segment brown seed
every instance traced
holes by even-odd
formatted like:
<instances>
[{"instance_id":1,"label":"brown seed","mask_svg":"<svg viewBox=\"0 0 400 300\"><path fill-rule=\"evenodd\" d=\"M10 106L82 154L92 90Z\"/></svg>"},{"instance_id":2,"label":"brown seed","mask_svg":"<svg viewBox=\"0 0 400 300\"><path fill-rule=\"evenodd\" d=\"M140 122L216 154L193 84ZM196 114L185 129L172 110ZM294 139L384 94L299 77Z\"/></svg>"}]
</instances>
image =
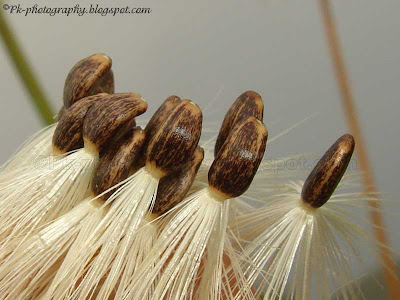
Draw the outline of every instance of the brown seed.
<instances>
[{"instance_id":1,"label":"brown seed","mask_svg":"<svg viewBox=\"0 0 400 300\"><path fill-rule=\"evenodd\" d=\"M345 134L336 141L322 157L307 178L303 186L301 196L304 202L315 208L319 208L327 202L333 193L340 181L347 168L353 154L355 143L353 136L349 134Z\"/></svg>"},{"instance_id":2,"label":"brown seed","mask_svg":"<svg viewBox=\"0 0 400 300\"><path fill-rule=\"evenodd\" d=\"M94 194L99 195L127 178L131 167L137 160L140 154L141 148L145 141L145 133L140 127L136 127L130 129L124 136L107 148L107 150L101 158L95 172L92 188ZM115 191L113 190L101 197L104 201Z\"/></svg>"},{"instance_id":3,"label":"brown seed","mask_svg":"<svg viewBox=\"0 0 400 300\"><path fill-rule=\"evenodd\" d=\"M71 108L65 111L59 121L53 136L53 149L54 153L60 154L82 148L84 146L82 132L85 117L87 112L94 103L104 98L108 94L99 94L87 97L76 103L70 107Z\"/></svg>"},{"instance_id":4,"label":"brown seed","mask_svg":"<svg viewBox=\"0 0 400 300\"><path fill-rule=\"evenodd\" d=\"M109 69L101 76L98 79L91 87L87 92L87 94L94 95L100 93L107 93L111 94L114 93L114 75L113 70Z\"/></svg>"},{"instance_id":5,"label":"brown seed","mask_svg":"<svg viewBox=\"0 0 400 300\"><path fill-rule=\"evenodd\" d=\"M264 106L263 101L260 95L253 91L247 91L239 96L233 104L226 114L219 132L216 142L214 150L214 156L217 156L231 130L236 126L236 124L248 117L252 116L256 118L261 121L263 121L263 114Z\"/></svg>"},{"instance_id":6,"label":"brown seed","mask_svg":"<svg viewBox=\"0 0 400 300\"><path fill-rule=\"evenodd\" d=\"M172 111L173 107L180 102L181 102L181 99L177 96L171 96L167 98L157 110L152 117L148 123L145 128L145 132L147 137L152 137L158 130L161 126L163 122L167 118L168 114Z\"/></svg>"},{"instance_id":7,"label":"brown seed","mask_svg":"<svg viewBox=\"0 0 400 300\"><path fill-rule=\"evenodd\" d=\"M202 120L202 113L199 107L190 100L183 100L170 111L167 118L159 129L150 140L146 153L146 166L155 174L162 177L181 167L192 155L197 146L201 134Z\"/></svg>"},{"instance_id":8,"label":"brown seed","mask_svg":"<svg viewBox=\"0 0 400 300\"><path fill-rule=\"evenodd\" d=\"M220 194L222 198L228 199L240 196L248 189L257 171L264 154L268 135L267 127L254 117L250 117L236 125L227 138L223 146L216 156L214 161L210 168L208 175L209 185Z\"/></svg>"},{"instance_id":9,"label":"brown seed","mask_svg":"<svg viewBox=\"0 0 400 300\"><path fill-rule=\"evenodd\" d=\"M148 123L145 128L146 140L145 144L142 148L142 153L138 163L138 167L143 167L145 164L145 154L150 140L159 129L175 105L179 103L182 100L176 96L171 96L166 99L153 115Z\"/></svg>"},{"instance_id":10,"label":"brown seed","mask_svg":"<svg viewBox=\"0 0 400 300\"><path fill-rule=\"evenodd\" d=\"M152 213L159 215L161 215L167 212L174 206L179 203L183 199L190 188L195 178L202 161L204 157L204 150L200 147L198 145L193 155L186 163L182 168L162 178L159 183L157 193L157 197L153 208Z\"/></svg>"},{"instance_id":11,"label":"brown seed","mask_svg":"<svg viewBox=\"0 0 400 300\"><path fill-rule=\"evenodd\" d=\"M63 100L65 108L69 108L75 102L85 97L103 92L110 94L114 92L114 83L113 74L111 70L112 62L110 58L103 54L95 54L78 62L70 71L66 79L64 87Z\"/></svg>"},{"instance_id":12,"label":"brown seed","mask_svg":"<svg viewBox=\"0 0 400 300\"><path fill-rule=\"evenodd\" d=\"M54 122L58 122L62 117L63 115L67 110L64 106L62 106L59 111L53 118Z\"/></svg>"},{"instance_id":13,"label":"brown seed","mask_svg":"<svg viewBox=\"0 0 400 300\"><path fill-rule=\"evenodd\" d=\"M108 95L101 101L97 102L91 107L86 116L84 122L83 132L85 147L92 148L96 153L105 148L112 138L114 136L121 130L126 129L126 125L131 123L134 118L147 110L147 103L143 100L139 94L133 93L123 93L121 94L116 94Z\"/></svg>"},{"instance_id":14,"label":"brown seed","mask_svg":"<svg viewBox=\"0 0 400 300\"><path fill-rule=\"evenodd\" d=\"M110 147L113 147L114 143L118 143L121 138L122 138L129 132L134 128L136 127L136 120L134 119L132 119L126 122L115 134L105 146L104 148L100 150L100 158L104 156L108 152Z\"/></svg>"}]
</instances>

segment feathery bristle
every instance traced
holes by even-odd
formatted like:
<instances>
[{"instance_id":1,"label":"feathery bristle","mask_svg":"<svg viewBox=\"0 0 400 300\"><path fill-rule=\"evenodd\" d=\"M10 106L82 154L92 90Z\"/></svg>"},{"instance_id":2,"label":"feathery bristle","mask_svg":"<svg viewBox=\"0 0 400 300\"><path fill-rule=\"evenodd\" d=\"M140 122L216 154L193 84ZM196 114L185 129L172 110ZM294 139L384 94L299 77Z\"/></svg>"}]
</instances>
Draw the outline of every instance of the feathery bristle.
<instances>
[{"instance_id":1,"label":"feathery bristle","mask_svg":"<svg viewBox=\"0 0 400 300\"><path fill-rule=\"evenodd\" d=\"M51 155L52 153L51 143L54 131L55 131L57 124L53 124L44 128L35 134L22 144L18 150L1 166L0 171L1 173L6 172L14 172L20 168L28 165L29 166L34 167L38 161ZM4 180L0 179L0 183Z\"/></svg>"},{"instance_id":2,"label":"feathery bristle","mask_svg":"<svg viewBox=\"0 0 400 300\"><path fill-rule=\"evenodd\" d=\"M350 135L344 135L335 142L324 155L312 171L305 182L287 184L292 189L286 193L278 193L269 197L259 189L259 197L266 199L267 204L247 214L238 217L238 223L244 226L240 233L248 240L242 240L245 247L243 264L245 275L250 285L255 284L257 279L261 280L256 290L259 294L264 291L266 297L271 298L277 297L281 299L286 292L290 298L301 299L311 299L311 286L313 286L320 299L330 299L333 292L336 288L341 287L337 295L345 299L356 299L359 295L358 286L354 282L354 271L349 262L350 256L359 260L356 243L361 241L368 242L372 240L360 224L362 220L349 210L349 206L354 206L356 202L371 199L367 195L360 193L349 193L345 188L342 192L339 184L338 194L332 196L348 165L354 149L354 138ZM349 177L345 177L341 186L347 186L346 181ZM289 285L289 276L293 277Z\"/></svg>"},{"instance_id":3,"label":"feathery bristle","mask_svg":"<svg viewBox=\"0 0 400 300\"><path fill-rule=\"evenodd\" d=\"M135 264L140 262L145 253L146 247L133 247L138 241L135 234L147 212L153 205L157 191L158 179L154 178L143 168L127 180L123 184L107 201L105 205L112 203L108 212L92 232L83 239L78 239L71 249L70 258L65 260L51 286L48 299L91 299L96 292L106 299L110 295L125 273L132 273L135 269Z\"/></svg>"},{"instance_id":4,"label":"feathery bristle","mask_svg":"<svg viewBox=\"0 0 400 300\"><path fill-rule=\"evenodd\" d=\"M44 290L50 282L50 280L55 274L72 243L82 229L89 231L94 228L92 224L97 225L103 216L103 211L97 209L97 204L89 200L85 201L44 229L23 242L19 248L8 256L6 261L0 268L0 294L6 299L26 299L35 291ZM82 226L82 219L86 219L84 229ZM90 219L88 223L88 215Z\"/></svg>"},{"instance_id":5,"label":"feathery bristle","mask_svg":"<svg viewBox=\"0 0 400 300\"><path fill-rule=\"evenodd\" d=\"M183 206L183 208L169 220L165 228L163 228L158 239L153 248L135 275L123 299L162 299L167 296L171 299L185 299L194 293L196 275L200 266L200 262L221 209L221 204L209 198L208 190L204 189L189 197L177 207Z\"/></svg>"},{"instance_id":6,"label":"feathery bristle","mask_svg":"<svg viewBox=\"0 0 400 300\"><path fill-rule=\"evenodd\" d=\"M17 177L12 179L8 186L4 187L5 195L3 197L2 210L0 214L0 230L1 250L6 249L12 251L15 239L20 238L24 239L37 232L40 227L64 214L73 208L90 194L90 183L98 158L89 153L85 150L81 150L64 157L54 160L54 165L48 166L44 169L28 170Z\"/></svg>"},{"instance_id":7,"label":"feathery bristle","mask_svg":"<svg viewBox=\"0 0 400 300\"><path fill-rule=\"evenodd\" d=\"M228 236L229 203L229 199L240 195L246 191L252 180L264 153L267 137L267 128L252 116L245 120L237 124L227 138L212 165L208 174L209 186L189 196L179 205L174 209L172 214L162 231L156 243L133 279L124 299L165 299L191 299L196 296L202 299L222 299L222 278L226 275L224 263L224 255L226 244L230 242ZM199 284L198 290L195 284Z\"/></svg>"},{"instance_id":8,"label":"feathery bristle","mask_svg":"<svg viewBox=\"0 0 400 300\"><path fill-rule=\"evenodd\" d=\"M317 283L312 285L320 299L330 299L334 290L340 288L339 295L344 299L357 299L360 292L354 280L355 276L349 260L360 260L356 245L362 242L365 247L372 248L371 242L373 239L360 224L366 223L353 213L352 209L358 202L370 199L363 193L337 193L322 207L318 209L311 209L303 204L301 198L302 183L292 183L287 186L291 188L291 192L267 197L265 206L239 218L239 222L246 225L242 232L248 241L243 241L246 245L244 256L249 259L242 266L249 284L254 285L257 280L261 280L256 289L259 294L264 293L268 299L276 297L281 298L287 293L290 298L301 299L311 299L311 282ZM263 232L253 239L256 233L260 232L262 227ZM289 285L289 276L293 277Z\"/></svg>"}]
</instances>

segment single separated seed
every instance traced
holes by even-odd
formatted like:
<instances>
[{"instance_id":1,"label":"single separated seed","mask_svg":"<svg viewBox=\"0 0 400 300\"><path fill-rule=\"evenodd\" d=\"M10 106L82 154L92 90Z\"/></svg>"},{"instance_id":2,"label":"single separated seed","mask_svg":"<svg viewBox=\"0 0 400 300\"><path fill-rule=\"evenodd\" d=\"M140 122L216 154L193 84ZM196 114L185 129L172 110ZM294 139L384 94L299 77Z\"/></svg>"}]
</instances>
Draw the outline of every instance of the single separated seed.
<instances>
[{"instance_id":1,"label":"single separated seed","mask_svg":"<svg viewBox=\"0 0 400 300\"><path fill-rule=\"evenodd\" d=\"M352 156L355 146L355 141L353 136L349 134L345 134L336 141L328 150L319 161L307 178L303 186L301 196L302 200L313 208L319 208L327 202L335 190L347 168Z\"/></svg>"}]
</instances>

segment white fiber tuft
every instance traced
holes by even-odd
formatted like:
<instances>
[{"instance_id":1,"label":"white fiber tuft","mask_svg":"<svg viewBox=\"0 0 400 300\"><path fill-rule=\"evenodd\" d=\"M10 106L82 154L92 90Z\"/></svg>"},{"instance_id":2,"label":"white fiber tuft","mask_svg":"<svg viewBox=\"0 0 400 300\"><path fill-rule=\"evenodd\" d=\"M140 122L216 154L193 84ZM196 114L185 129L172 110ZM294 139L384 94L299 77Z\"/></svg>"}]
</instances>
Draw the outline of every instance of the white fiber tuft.
<instances>
[{"instance_id":1,"label":"white fiber tuft","mask_svg":"<svg viewBox=\"0 0 400 300\"><path fill-rule=\"evenodd\" d=\"M355 203L365 201L366 195L361 193L336 193L323 207L315 209L305 205L301 199L302 182L296 183L287 184L290 192L267 196L265 205L237 218L241 228L241 235L244 251L241 264L245 275L250 285L254 285L258 295L264 294L266 299L312 299L311 291L317 295L319 299L331 299L332 295L336 290L336 297L343 299L358 299L362 296L356 281L354 262L361 259L357 250L361 243L363 247L370 248L374 253L374 240L360 225L363 221L352 212L350 208L354 207ZM347 185L345 181L338 189L340 190ZM234 299L241 299L240 294Z\"/></svg>"},{"instance_id":2,"label":"white fiber tuft","mask_svg":"<svg viewBox=\"0 0 400 300\"><path fill-rule=\"evenodd\" d=\"M176 299L220 299L222 288L221 282L224 276L225 269L224 262L225 243L229 242L227 235L229 204L226 200L223 204L212 197L207 187L186 198L174 211L168 220L154 246L134 276L132 281L122 299Z\"/></svg>"},{"instance_id":3,"label":"white fiber tuft","mask_svg":"<svg viewBox=\"0 0 400 300\"><path fill-rule=\"evenodd\" d=\"M1 209L0 214L0 253L4 253L3 249L14 250L11 244L18 246L13 241L16 239L26 238L35 233L45 224L61 216L70 210L78 204L90 194L91 180L98 158L84 149L82 149L67 156L63 156L54 160L50 159L55 162L42 168L34 169L27 168L26 171L4 183L0 185L1 199L0 205Z\"/></svg>"},{"instance_id":4,"label":"white fiber tuft","mask_svg":"<svg viewBox=\"0 0 400 300\"><path fill-rule=\"evenodd\" d=\"M52 153L52 140L54 132L58 124L56 123L46 127L38 132L32 136L26 141L20 147L9 159L9 160L0 167L0 172L6 172L13 171L27 165L33 165L36 159L43 157L49 157Z\"/></svg>"},{"instance_id":5,"label":"white fiber tuft","mask_svg":"<svg viewBox=\"0 0 400 300\"><path fill-rule=\"evenodd\" d=\"M143 168L126 180L107 201L106 205L111 205L108 212L92 232L83 239L77 239L63 263L49 290L45 299L91 299L95 297L106 299L116 293L122 293L139 264L152 246L156 233L152 228L147 227L140 229L142 222L152 207L157 193L158 179L152 176L146 169Z\"/></svg>"},{"instance_id":6,"label":"white fiber tuft","mask_svg":"<svg viewBox=\"0 0 400 300\"><path fill-rule=\"evenodd\" d=\"M28 299L33 294L39 294L46 289L53 278L72 243L83 228L82 220L85 220L85 230L90 230L92 225L99 223L103 215L97 208L92 201L87 200L53 223L38 233L23 242L17 250L9 256L7 260L0 268L0 293L3 300Z\"/></svg>"}]
</instances>

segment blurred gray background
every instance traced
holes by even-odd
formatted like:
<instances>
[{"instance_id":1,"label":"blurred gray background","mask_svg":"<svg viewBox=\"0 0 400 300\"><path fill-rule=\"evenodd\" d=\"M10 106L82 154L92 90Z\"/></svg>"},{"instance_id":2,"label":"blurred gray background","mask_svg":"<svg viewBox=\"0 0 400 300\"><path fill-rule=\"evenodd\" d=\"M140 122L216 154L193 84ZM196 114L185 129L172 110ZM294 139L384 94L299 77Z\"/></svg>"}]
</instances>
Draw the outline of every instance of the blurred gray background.
<instances>
[{"instance_id":1,"label":"blurred gray background","mask_svg":"<svg viewBox=\"0 0 400 300\"><path fill-rule=\"evenodd\" d=\"M242 92L251 89L261 94L265 102L265 121L272 137L305 118L314 116L272 144L267 150L266 157L270 159L303 152L321 155L334 140L347 131L339 94L333 74L317 2L312 0L149 1L92 1L107 6L151 7L151 15L85 16L7 15L54 107L58 109L61 105L64 80L71 67L79 60L96 52L103 52L112 58L117 92L139 91L149 104L150 115L166 97L173 94L196 101L204 110L205 118L204 127L215 127L231 104ZM400 160L399 156L400 68L400 1L396 0L334 0L334 7L361 121L379 190L389 199L399 201ZM4 162L28 136L40 129L42 125L4 49L0 47L0 134L1 138L0 161ZM394 214L386 217L391 235L391 241L396 251L400 250L398 234L400 223L398 216ZM90 1L44 1L39 4L57 6L90 5ZM367 299L383 299L381 286L370 286ZM367 257L364 272L372 272L378 265L376 259ZM25 0L7 0L3 3L30 5L35 3ZM214 101L211 106L205 109L210 101Z\"/></svg>"}]
</instances>

